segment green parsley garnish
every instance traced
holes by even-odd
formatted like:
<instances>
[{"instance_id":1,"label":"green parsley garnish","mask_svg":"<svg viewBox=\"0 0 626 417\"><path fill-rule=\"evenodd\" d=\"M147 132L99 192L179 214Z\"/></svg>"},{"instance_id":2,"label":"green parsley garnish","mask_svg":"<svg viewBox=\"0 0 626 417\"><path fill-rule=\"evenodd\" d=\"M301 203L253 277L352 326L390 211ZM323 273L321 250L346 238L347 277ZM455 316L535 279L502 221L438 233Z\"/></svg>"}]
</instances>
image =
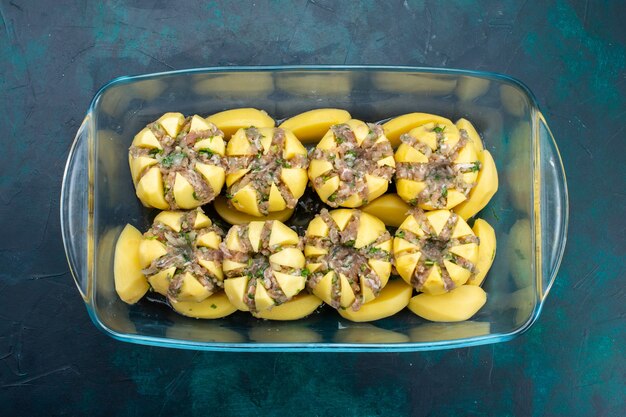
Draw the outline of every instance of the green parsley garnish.
<instances>
[{"instance_id":1,"label":"green parsley garnish","mask_svg":"<svg viewBox=\"0 0 626 417\"><path fill-rule=\"evenodd\" d=\"M477 172L479 171L481 166L480 161L475 161L473 164L472 169L471 167L471 172Z\"/></svg>"},{"instance_id":2,"label":"green parsley garnish","mask_svg":"<svg viewBox=\"0 0 626 417\"><path fill-rule=\"evenodd\" d=\"M409 201L408 203L413 206L416 206L418 202L418 200L419 199L415 198L410 200Z\"/></svg>"},{"instance_id":3,"label":"green parsley garnish","mask_svg":"<svg viewBox=\"0 0 626 417\"><path fill-rule=\"evenodd\" d=\"M304 277L308 277L310 275L310 271L306 268L305 268L301 270L300 274Z\"/></svg>"},{"instance_id":4,"label":"green parsley garnish","mask_svg":"<svg viewBox=\"0 0 626 417\"><path fill-rule=\"evenodd\" d=\"M445 125L442 129L442 127L436 126L438 127L436 127L432 130L437 133L443 133L445 130L446 126Z\"/></svg>"},{"instance_id":5,"label":"green parsley garnish","mask_svg":"<svg viewBox=\"0 0 626 417\"><path fill-rule=\"evenodd\" d=\"M192 193L192 197L196 200L200 200L199 199L195 191Z\"/></svg>"},{"instance_id":6,"label":"green parsley garnish","mask_svg":"<svg viewBox=\"0 0 626 417\"><path fill-rule=\"evenodd\" d=\"M149 153L150 156L155 156L162 153L163 151L162 149L154 148L150 150Z\"/></svg>"},{"instance_id":7,"label":"green parsley garnish","mask_svg":"<svg viewBox=\"0 0 626 417\"><path fill-rule=\"evenodd\" d=\"M215 304L211 304L210 308L211 307L213 309L217 309L217 305Z\"/></svg>"},{"instance_id":8,"label":"green parsley garnish","mask_svg":"<svg viewBox=\"0 0 626 417\"><path fill-rule=\"evenodd\" d=\"M448 194L448 190L446 185L445 184L442 188L442 196L445 198L447 198Z\"/></svg>"},{"instance_id":9,"label":"green parsley garnish","mask_svg":"<svg viewBox=\"0 0 626 417\"><path fill-rule=\"evenodd\" d=\"M345 242L345 245L349 247L354 247L355 243L355 240L349 240Z\"/></svg>"},{"instance_id":10,"label":"green parsley garnish","mask_svg":"<svg viewBox=\"0 0 626 417\"><path fill-rule=\"evenodd\" d=\"M334 193L332 194L328 197L328 201L333 202L336 200L337 196L337 195L338 194Z\"/></svg>"},{"instance_id":11,"label":"green parsley garnish","mask_svg":"<svg viewBox=\"0 0 626 417\"><path fill-rule=\"evenodd\" d=\"M403 238L405 237L405 232L402 230L398 230L396 233L396 237Z\"/></svg>"},{"instance_id":12,"label":"green parsley garnish","mask_svg":"<svg viewBox=\"0 0 626 417\"><path fill-rule=\"evenodd\" d=\"M435 262L431 260L428 260L424 261L424 263L426 266L430 266L434 265Z\"/></svg>"},{"instance_id":13,"label":"green parsley garnish","mask_svg":"<svg viewBox=\"0 0 626 417\"><path fill-rule=\"evenodd\" d=\"M199 154L203 154L210 158L211 157L215 154L212 150L208 149L201 149L197 152L199 152Z\"/></svg>"}]
</instances>

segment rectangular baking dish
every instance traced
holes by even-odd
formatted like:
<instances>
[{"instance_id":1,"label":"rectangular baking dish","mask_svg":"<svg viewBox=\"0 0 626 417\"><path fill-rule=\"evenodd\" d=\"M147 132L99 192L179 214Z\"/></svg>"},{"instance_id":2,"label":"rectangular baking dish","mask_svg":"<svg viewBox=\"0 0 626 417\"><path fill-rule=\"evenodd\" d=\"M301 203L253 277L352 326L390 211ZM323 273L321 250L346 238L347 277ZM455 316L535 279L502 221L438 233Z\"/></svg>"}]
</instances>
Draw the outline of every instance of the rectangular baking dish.
<instances>
[{"instance_id":1,"label":"rectangular baking dish","mask_svg":"<svg viewBox=\"0 0 626 417\"><path fill-rule=\"evenodd\" d=\"M505 75L462 70L374 66L283 66L205 68L117 78L100 89L93 99L69 153L62 186L60 210L63 241L70 269L94 325L114 338L134 343L203 350L244 351L418 351L459 347L506 341L524 332L537 320L557 273L565 246L568 220L568 201L565 174L557 146L532 93L520 82ZM287 323L262 321L240 312L223 319L206 321L179 316L164 305L144 300L133 306L120 301L114 289L113 258L115 242L126 222L143 231L148 228L156 212L143 208L134 192L127 161L127 150L136 132L163 113L173 111L204 116L235 107L253 107L265 110L277 120L314 108L331 107L347 109L355 119L378 121L409 112L435 113L453 120L463 117L471 121L484 138L485 146L494 156L500 179L500 190L479 216L495 227L498 254L483 286L488 294L488 302L471 321L456 323L429 323L407 311L373 323L361 324L349 322L327 307L305 319Z\"/></svg>"}]
</instances>

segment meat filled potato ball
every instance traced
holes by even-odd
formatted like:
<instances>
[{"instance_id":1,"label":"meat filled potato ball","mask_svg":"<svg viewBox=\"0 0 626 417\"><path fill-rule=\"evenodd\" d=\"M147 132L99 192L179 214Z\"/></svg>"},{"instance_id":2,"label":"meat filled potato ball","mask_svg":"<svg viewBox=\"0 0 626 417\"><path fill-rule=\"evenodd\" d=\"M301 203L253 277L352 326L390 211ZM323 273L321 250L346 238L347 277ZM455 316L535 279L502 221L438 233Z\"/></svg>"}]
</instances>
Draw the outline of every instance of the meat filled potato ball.
<instances>
[{"instance_id":1,"label":"meat filled potato ball","mask_svg":"<svg viewBox=\"0 0 626 417\"><path fill-rule=\"evenodd\" d=\"M225 147L222 133L216 126L197 115L186 118L180 113L166 113L156 121L150 124L136 135L129 149L129 163L137 196L145 206L164 210L171 209L192 209L212 201L221 191L225 177L224 161Z\"/></svg>"},{"instance_id":2,"label":"meat filled potato ball","mask_svg":"<svg viewBox=\"0 0 626 417\"><path fill-rule=\"evenodd\" d=\"M307 183L307 173L308 161L306 149L289 130L278 128L261 128L252 127L239 129L229 141L226 150L228 165L226 180L227 189L226 196L235 209L254 216L265 216L272 212L276 212L294 208L298 200L304 193Z\"/></svg>"},{"instance_id":3,"label":"meat filled potato ball","mask_svg":"<svg viewBox=\"0 0 626 417\"><path fill-rule=\"evenodd\" d=\"M355 208L364 205L385 193L395 170L395 164L392 147L384 134L381 126L373 124L367 124L359 120L351 119L344 123L333 125L312 152L308 175L315 190L322 201L332 207L344 207Z\"/></svg>"},{"instance_id":4,"label":"meat filled potato ball","mask_svg":"<svg viewBox=\"0 0 626 417\"><path fill-rule=\"evenodd\" d=\"M346 309L359 310L360 306L376 298L387 283L391 272L391 258L392 240L382 221L371 215L354 209L341 209L330 211L323 209L308 225L304 241L305 245L304 251L310 276L307 284L314 294L336 309Z\"/></svg>"}]
</instances>

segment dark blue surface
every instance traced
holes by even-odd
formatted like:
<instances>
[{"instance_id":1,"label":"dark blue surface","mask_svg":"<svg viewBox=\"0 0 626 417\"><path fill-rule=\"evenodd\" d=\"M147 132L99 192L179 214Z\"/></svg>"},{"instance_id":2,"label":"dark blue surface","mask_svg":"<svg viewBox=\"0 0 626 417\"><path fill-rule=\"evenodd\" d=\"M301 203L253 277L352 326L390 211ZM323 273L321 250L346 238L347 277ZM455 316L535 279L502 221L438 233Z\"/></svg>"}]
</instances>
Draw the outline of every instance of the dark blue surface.
<instances>
[{"instance_id":1,"label":"dark blue surface","mask_svg":"<svg viewBox=\"0 0 626 417\"><path fill-rule=\"evenodd\" d=\"M404 415L564 415L626 415L626 332L625 250L626 61L626 8L623 2L455 1L332 2L319 0L292 2L215 2L181 4L133 1L126 3L1 1L0 8L0 127L3 149L0 173L0 415L179 415ZM95 91L114 76L211 65L316 64L384 64L466 68L507 73L524 81L535 93L561 149L570 187L571 216L569 242L561 270L538 323L526 334L510 343L449 351L393 354L232 354L181 351L121 344L98 332L91 323L68 271L60 237L58 206L62 169L73 137Z\"/></svg>"}]
</instances>

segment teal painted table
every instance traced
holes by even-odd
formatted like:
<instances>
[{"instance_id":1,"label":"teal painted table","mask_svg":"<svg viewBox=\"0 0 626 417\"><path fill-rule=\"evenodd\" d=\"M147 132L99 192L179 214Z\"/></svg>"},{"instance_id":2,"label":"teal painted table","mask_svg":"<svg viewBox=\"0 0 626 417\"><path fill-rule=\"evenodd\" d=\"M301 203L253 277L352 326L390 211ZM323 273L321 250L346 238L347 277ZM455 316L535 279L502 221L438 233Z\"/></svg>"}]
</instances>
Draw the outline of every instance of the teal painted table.
<instances>
[{"instance_id":1,"label":"teal painted table","mask_svg":"<svg viewBox=\"0 0 626 417\"><path fill-rule=\"evenodd\" d=\"M626 6L620 2L508 1L486 2L451 1L335 2L315 0L292 2L212 2L177 5L160 2L54 2L0 1L0 136L3 149L0 177L0 415L244 415L363 416L375 415L626 416L626 344L625 237L626 71ZM70 144L94 91L114 76L202 66L317 63L332 64L384 64L465 68L507 73L526 82L538 97L561 148L570 186L571 217L569 242L561 270L539 322L526 334L510 343L440 352L389 354L237 354L188 352L121 344L98 332L89 320L69 274L61 244L58 213L61 174Z\"/></svg>"}]
</instances>

